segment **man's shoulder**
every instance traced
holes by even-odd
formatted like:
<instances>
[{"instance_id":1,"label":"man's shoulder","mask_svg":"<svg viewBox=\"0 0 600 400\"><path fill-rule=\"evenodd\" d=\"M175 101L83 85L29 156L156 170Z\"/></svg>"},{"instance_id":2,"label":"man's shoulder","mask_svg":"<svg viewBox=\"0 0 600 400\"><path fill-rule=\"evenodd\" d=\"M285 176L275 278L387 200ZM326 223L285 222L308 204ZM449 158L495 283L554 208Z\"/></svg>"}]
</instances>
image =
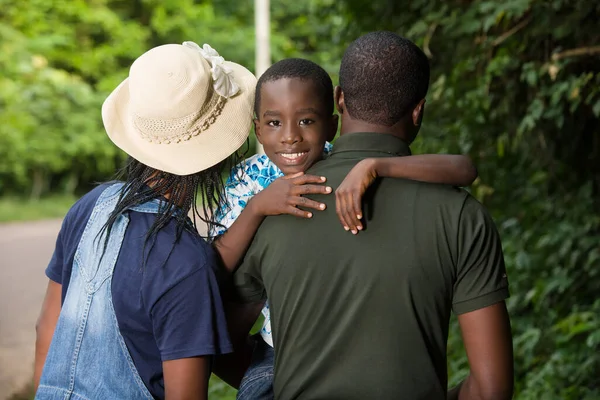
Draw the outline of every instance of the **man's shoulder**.
<instances>
[{"instance_id":1,"label":"man's shoulder","mask_svg":"<svg viewBox=\"0 0 600 400\"><path fill-rule=\"evenodd\" d=\"M414 202L419 205L414 210L419 210L420 214L429 214L436 218L441 218L458 229L465 224L482 229L495 229L495 224L490 214L484 205L480 202L470 193L464 189L448 185L408 181L407 185L413 185L418 189L415 193Z\"/></svg>"},{"instance_id":2,"label":"man's shoulder","mask_svg":"<svg viewBox=\"0 0 600 400\"><path fill-rule=\"evenodd\" d=\"M466 198L472 196L466 190L461 187L438 183L432 183L409 180L402 180L405 185L411 185L415 187L418 195L425 197L429 197L433 199L439 199L444 201L453 200L459 202L464 202Z\"/></svg>"},{"instance_id":3,"label":"man's shoulder","mask_svg":"<svg viewBox=\"0 0 600 400\"><path fill-rule=\"evenodd\" d=\"M455 186L445 184L431 183L405 179L387 178L382 178L382 185L389 187L394 192L400 196L404 193L414 196L415 200L422 204L428 204L432 206L438 206L451 207L460 209L471 195L465 189Z\"/></svg>"}]
</instances>

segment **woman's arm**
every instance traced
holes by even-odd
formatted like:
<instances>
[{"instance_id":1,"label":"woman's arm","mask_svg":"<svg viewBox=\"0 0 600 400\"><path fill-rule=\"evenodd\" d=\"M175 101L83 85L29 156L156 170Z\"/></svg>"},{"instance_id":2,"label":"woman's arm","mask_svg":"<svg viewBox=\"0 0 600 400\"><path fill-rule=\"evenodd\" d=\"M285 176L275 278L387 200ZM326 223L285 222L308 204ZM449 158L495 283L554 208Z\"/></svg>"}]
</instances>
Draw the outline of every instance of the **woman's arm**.
<instances>
[{"instance_id":1,"label":"woman's arm","mask_svg":"<svg viewBox=\"0 0 600 400\"><path fill-rule=\"evenodd\" d=\"M165 389L165 400L206 400L208 397L208 383L210 375L210 357L191 357L187 358L165 361L162 363Z\"/></svg>"},{"instance_id":2,"label":"woman's arm","mask_svg":"<svg viewBox=\"0 0 600 400\"><path fill-rule=\"evenodd\" d=\"M50 280L49 281L41 312L36 325L35 363L34 364L34 389L37 391L48 351L61 310L61 299L62 285Z\"/></svg>"},{"instance_id":3,"label":"woman's arm","mask_svg":"<svg viewBox=\"0 0 600 400\"><path fill-rule=\"evenodd\" d=\"M299 173L293 175L285 176L278 179L261 192L248 201L247 205L236 220L224 234L215 240L214 245L219 254L227 271L233 272L243 257L260 225L265 217L271 215L288 214L304 218L312 218L312 213L297 207L312 208L318 210L325 210L325 205L304 197L305 194L326 194L333 190L329 187L317 185L325 182L325 178Z\"/></svg>"},{"instance_id":4,"label":"woman's arm","mask_svg":"<svg viewBox=\"0 0 600 400\"><path fill-rule=\"evenodd\" d=\"M398 157L368 158L357 163L342 182L336 191L336 211L341 222L345 229L357 234L362 228L360 221L362 217L361 206L361 199L367 189L377 177L401 178L433 183L448 184L458 186L469 186L477 177L477 169L469 157L461 155L447 155L427 154L421 155Z\"/></svg>"}]
</instances>

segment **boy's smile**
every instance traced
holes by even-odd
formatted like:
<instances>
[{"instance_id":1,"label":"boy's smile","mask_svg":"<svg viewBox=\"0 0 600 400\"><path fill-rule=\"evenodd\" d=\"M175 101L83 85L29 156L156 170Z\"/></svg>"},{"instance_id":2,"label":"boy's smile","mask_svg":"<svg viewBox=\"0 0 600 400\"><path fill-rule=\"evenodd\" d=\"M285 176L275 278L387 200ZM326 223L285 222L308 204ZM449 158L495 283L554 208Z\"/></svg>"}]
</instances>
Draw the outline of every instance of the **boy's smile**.
<instances>
[{"instance_id":1,"label":"boy's smile","mask_svg":"<svg viewBox=\"0 0 600 400\"><path fill-rule=\"evenodd\" d=\"M262 85L259 115L255 123L257 138L263 144L265 152L271 161L287 175L305 171L322 157L325 142L332 139L337 129L337 115L327 115L325 106L319 96L314 82L308 79L286 78L267 82Z\"/></svg>"}]
</instances>

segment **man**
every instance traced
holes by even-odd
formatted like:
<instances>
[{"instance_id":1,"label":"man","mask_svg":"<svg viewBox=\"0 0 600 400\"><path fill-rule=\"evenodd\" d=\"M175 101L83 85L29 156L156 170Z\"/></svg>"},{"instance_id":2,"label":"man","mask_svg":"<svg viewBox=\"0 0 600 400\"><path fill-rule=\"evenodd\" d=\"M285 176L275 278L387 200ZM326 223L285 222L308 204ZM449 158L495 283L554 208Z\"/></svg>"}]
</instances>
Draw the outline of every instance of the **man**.
<instances>
[{"instance_id":1,"label":"man","mask_svg":"<svg viewBox=\"0 0 600 400\"><path fill-rule=\"evenodd\" d=\"M504 301L508 296L508 287L499 237L492 220L482 206L467 193L454 187L403 180L381 179L365 196L363 231L356 236L339 229L333 196L317 195L310 197L327 205L327 210L308 220L287 216L269 217L264 221L234 278L239 295L245 302L257 304L269 298L276 353L274 386L276 399L445 399L508 399L512 396L513 374L512 346L509 320ZM352 167L364 158L410 155L409 146L420 128L429 79L428 60L421 50L410 41L390 32L375 32L362 36L349 46L340 66L340 85L335 92L336 105L342 120L341 137L336 141L330 156L306 172L327 178L328 185L337 187ZM447 393L446 345L451 310L458 316L472 373L460 385Z\"/></svg>"}]
</instances>

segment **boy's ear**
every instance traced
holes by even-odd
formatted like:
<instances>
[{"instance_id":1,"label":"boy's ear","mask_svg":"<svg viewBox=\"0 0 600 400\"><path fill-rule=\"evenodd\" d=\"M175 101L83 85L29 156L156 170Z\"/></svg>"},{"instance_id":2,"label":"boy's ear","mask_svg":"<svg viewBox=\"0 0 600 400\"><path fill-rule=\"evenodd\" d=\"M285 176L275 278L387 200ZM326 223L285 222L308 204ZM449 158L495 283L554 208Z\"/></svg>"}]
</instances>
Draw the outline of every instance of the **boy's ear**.
<instances>
[{"instance_id":1,"label":"boy's ear","mask_svg":"<svg viewBox=\"0 0 600 400\"><path fill-rule=\"evenodd\" d=\"M336 109L337 110L339 114L343 114L345 109L344 96L342 89L339 85L334 88L334 101Z\"/></svg>"},{"instance_id":2,"label":"boy's ear","mask_svg":"<svg viewBox=\"0 0 600 400\"><path fill-rule=\"evenodd\" d=\"M338 129L339 115L335 114L331 116L331 123L330 127L326 141L330 142L334 139Z\"/></svg>"},{"instance_id":3,"label":"boy's ear","mask_svg":"<svg viewBox=\"0 0 600 400\"><path fill-rule=\"evenodd\" d=\"M262 142L260 128L260 123L259 119L254 119L253 121L254 125L255 133L257 139L260 144L264 144Z\"/></svg>"}]
</instances>

